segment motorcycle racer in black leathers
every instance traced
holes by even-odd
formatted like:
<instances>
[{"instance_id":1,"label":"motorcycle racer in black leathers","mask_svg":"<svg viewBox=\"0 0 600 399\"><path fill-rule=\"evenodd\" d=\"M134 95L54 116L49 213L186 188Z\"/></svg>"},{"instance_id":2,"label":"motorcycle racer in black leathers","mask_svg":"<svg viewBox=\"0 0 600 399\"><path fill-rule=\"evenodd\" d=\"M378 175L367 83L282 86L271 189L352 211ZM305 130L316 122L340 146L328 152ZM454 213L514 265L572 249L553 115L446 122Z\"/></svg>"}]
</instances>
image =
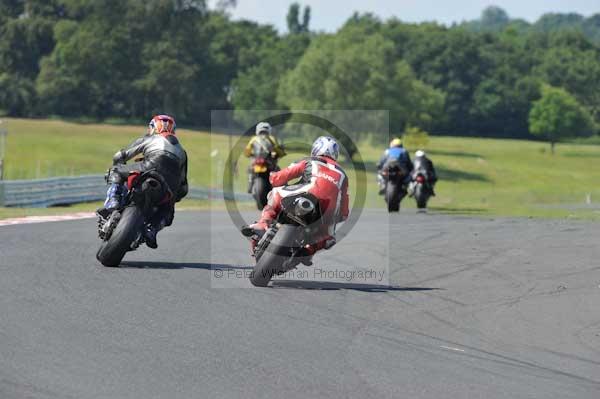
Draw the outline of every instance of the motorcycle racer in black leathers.
<instances>
[{"instance_id":1,"label":"motorcycle racer in black leathers","mask_svg":"<svg viewBox=\"0 0 600 399\"><path fill-rule=\"evenodd\" d=\"M150 122L147 134L136 140L126 148L119 151L113 156L113 166L107 174L107 181L110 185L104 206L98 210L99 214L106 217L115 209L119 207L127 192L126 182L130 172L137 171L143 172L153 170L163 177L173 195L170 201L160 206L145 232L145 241L150 248L157 248L156 234L163 228L171 225L174 217L174 204L186 196L188 192L187 171L187 155L175 134L176 127L175 120L169 115L159 115L152 118ZM144 156L142 160L129 165L124 164L140 154Z\"/></svg>"},{"instance_id":2,"label":"motorcycle racer in black leathers","mask_svg":"<svg viewBox=\"0 0 600 399\"><path fill-rule=\"evenodd\" d=\"M429 188L431 191L431 195L435 196L434 187L438 179L436 171L433 163L427 156L424 150L419 150L415 152L414 169L411 177L414 181L416 174L421 173L426 176Z\"/></svg>"}]
</instances>

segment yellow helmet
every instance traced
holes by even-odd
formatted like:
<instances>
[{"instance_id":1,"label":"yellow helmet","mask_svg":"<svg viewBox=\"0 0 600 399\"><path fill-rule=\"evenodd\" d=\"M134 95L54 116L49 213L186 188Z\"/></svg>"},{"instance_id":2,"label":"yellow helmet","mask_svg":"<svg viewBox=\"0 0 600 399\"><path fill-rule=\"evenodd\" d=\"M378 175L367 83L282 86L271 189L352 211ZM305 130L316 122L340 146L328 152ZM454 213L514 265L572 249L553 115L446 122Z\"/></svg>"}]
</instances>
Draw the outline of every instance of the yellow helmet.
<instances>
[{"instance_id":1,"label":"yellow helmet","mask_svg":"<svg viewBox=\"0 0 600 399\"><path fill-rule=\"evenodd\" d=\"M401 138L397 137L397 138L392 139L390 143L390 148L397 147L398 147L402 146L402 142Z\"/></svg>"}]
</instances>

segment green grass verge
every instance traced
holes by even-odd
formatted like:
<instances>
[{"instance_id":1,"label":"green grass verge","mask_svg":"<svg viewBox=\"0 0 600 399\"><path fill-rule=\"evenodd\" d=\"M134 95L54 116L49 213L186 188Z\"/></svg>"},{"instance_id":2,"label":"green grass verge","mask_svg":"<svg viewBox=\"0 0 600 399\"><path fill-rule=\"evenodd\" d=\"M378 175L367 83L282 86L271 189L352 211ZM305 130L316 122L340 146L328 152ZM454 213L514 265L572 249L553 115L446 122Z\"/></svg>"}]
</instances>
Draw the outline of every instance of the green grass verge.
<instances>
[{"instance_id":1,"label":"green grass verge","mask_svg":"<svg viewBox=\"0 0 600 399\"><path fill-rule=\"evenodd\" d=\"M587 144L558 144L554 156L549 152L549 145L540 142L452 137L432 137L426 148L435 163L440 176L436 197L431 200L430 207L433 211L456 214L547 217L569 217L600 220L600 146ZM118 126L102 124L82 124L53 120L4 119L8 130L5 166L5 179L25 179L96 173L103 173L109 165L113 153L130 142L144 132L144 126ZM230 146L229 138L224 135L181 129L177 131L190 156L189 173L191 185L219 187ZM374 166L384 147L376 148L366 142L358 146L368 168L366 207L382 207L383 199L376 194ZM43 210L0 209L0 217L34 214L67 212L94 209L95 204L82 204L76 206ZM245 190L247 160L240 159L234 184L237 190ZM291 154L282 160L283 166L304 154ZM414 200L408 199L402 202L404 207L414 207ZM349 170L351 189L355 190L354 174ZM206 208L208 204L193 204L189 205L198 209ZM234 145L238 138L234 137L231 141ZM591 205L585 205L589 198Z\"/></svg>"},{"instance_id":2,"label":"green grass verge","mask_svg":"<svg viewBox=\"0 0 600 399\"><path fill-rule=\"evenodd\" d=\"M60 206L45 208L28 208L0 207L0 219L14 218L18 218L30 216L58 215L82 212L93 212L102 205L102 202L92 202L88 203L75 204L70 206ZM176 205L176 211L196 211L200 210L205 211L222 210L226 210L226 206L224 202L213 202L206 200L195 200L185 199ZM256 209L254 204L249 202L246 202L237 204L240 210L244 211Z\"/></svg>"}]
</instances>

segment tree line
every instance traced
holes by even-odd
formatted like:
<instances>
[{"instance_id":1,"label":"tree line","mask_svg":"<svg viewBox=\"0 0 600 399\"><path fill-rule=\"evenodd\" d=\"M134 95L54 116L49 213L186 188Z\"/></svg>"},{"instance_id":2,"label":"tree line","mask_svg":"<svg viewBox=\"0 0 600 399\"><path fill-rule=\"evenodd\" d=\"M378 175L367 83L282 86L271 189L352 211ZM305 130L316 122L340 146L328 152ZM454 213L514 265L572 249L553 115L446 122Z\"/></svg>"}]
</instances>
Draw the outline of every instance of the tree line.
<instances>
[{"instance_id":1,"label":"tree line","mask_svg":"<svg viewBox=\"0 0 600 399\"><path fill-rule=\"evenodd\" d=\"M600 120L600 14L579 19L570 14L548 14L534 24L511 19L498 7L485 9L480 19L448 27L434 23L407 24L395 18L384 20L370 14L354 14L335 34L310 31L311 9L293 3L287 15L288 32L280 34L273 26L230 19L226 10L236 1L221 1L218 8L209 9L203 0L0 0L0 112L9 116L34 117L54 115L77 118L140 120L155 112L170 112L182 123L209 127L211 109L389 109L391 132L401 132L408 127L417 127L433 133L495 137L528 137L540 133L555 141L566 135L595 133Z\"/></svg>"}]
</instances>

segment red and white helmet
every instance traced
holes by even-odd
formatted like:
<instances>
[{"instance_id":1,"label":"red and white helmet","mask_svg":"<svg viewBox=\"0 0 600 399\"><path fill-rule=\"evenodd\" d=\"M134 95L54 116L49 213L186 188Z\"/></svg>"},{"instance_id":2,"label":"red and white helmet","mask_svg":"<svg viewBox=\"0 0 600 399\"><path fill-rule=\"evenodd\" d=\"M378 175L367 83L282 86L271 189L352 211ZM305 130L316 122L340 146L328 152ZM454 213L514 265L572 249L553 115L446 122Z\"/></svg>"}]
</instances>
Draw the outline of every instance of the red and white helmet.
<instances>
[{"instance_id":1,"label":"red and white helmet","mask_svg":"<svg viewBox=\"0 0 600 399\"><path fill-rule=\"evenodd\" d=\"M169 135L175 135L176 130L176 126L175 119L168 115L158 115L153 117L149 123L148 128L148 135L159 134L164 136Z\"/></svg>"}]
</instances>

